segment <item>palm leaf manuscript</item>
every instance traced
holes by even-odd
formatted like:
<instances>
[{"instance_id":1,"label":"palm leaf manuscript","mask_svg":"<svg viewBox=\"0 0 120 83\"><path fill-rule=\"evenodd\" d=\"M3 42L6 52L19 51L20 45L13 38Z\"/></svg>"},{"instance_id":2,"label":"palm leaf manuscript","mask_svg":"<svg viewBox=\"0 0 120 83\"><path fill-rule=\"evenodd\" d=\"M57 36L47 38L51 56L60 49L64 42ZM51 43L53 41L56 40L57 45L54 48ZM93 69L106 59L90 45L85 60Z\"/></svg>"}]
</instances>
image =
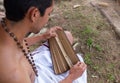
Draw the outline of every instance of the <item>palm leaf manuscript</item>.
<instances>
[{"instance_id":1,"label":"palm leaf manuscript","mask_svg":"<svg viewBox=\"0 0 120 83\"><path fill-rule=\"evenodd\" d=\"M49 43L51 55L53 66L55 74L60 74L64 72L65 72L71 68L69 67L71 67L79 61L79 60L74 51L70 43L65 34L63 30L59 30L58 29L57 34L59 36L55 37L49 39Z\"/></svg>"}]
</instances>

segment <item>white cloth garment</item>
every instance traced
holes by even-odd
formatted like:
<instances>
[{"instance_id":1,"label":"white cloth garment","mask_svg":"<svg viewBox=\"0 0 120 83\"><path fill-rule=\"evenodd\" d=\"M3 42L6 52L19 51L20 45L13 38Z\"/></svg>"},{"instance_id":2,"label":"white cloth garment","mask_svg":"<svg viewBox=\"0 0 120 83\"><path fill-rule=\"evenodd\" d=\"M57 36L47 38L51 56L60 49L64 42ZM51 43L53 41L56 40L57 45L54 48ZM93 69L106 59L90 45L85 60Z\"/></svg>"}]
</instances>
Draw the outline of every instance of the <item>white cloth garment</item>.
<instances>
[{"instance_id":1,"label":"white cloth garment","mask_svg":"<svg viewBox=\"0 0 120 83\"><path fill-rule=\"evenodd\" d=\"M52 62L50 53L49 48L44 45L41 46L34 51L32 52L34 60L35 60L35 64L36 64L38 72L38 77L35 78L35 82L33 83L58 83L62 80L67 76L68 76L69 72L69 71L66 72L62 74L58 75L54 74ZM73 83L87 83L87 75L86 71L85 71L82 76L75 80ZM82 57L78 54L77 55L79 58L82 63L83 61ZM45 44L47 44L46 42Z\"/></svg>"}]
</instances>

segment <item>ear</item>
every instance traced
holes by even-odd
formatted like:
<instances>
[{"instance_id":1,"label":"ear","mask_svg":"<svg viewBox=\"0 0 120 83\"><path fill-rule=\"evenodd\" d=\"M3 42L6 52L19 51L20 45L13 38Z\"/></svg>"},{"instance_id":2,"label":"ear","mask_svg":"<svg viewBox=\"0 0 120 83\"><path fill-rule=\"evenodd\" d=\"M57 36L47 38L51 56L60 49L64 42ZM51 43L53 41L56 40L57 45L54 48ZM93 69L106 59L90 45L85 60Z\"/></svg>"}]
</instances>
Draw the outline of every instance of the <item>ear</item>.
<instances>
[{"instance_id":1,"label":"ear","mask_svg":"<svg viewBox=\"0 0 120 83\"><path fill-rule=\"evenodd\" d=\"M35 22L39 17L40 19L40 13L38 9L39 8L32 7L28 10L27 14L28 12L28 16L31 22Z\"/></svg>"}]
</instances>

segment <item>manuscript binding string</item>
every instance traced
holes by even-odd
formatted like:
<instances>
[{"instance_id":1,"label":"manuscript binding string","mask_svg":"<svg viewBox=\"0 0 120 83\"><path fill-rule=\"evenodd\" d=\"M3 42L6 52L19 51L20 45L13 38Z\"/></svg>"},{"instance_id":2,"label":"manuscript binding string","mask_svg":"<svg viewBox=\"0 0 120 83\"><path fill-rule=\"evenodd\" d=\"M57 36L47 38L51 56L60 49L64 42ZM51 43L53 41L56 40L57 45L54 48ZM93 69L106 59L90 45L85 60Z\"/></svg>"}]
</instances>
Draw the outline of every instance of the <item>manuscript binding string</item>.
<instances>
[{"instance_id":1,"label":"manuscript binding string","mask_svg":"<svg viewBox=\"0 0 120 83\"><path fill-rule=\"evenodd\" d=\"M55 74L60 74L64 72L65 72L71 68L69 67L71 67L79 61L79 60L74 51L70 43L65 34L63 30L58 30L57 32L58 36L53 38L51 38L48 40L49 42L50 49L52 61Z\"/></svg>"}]
</instances>

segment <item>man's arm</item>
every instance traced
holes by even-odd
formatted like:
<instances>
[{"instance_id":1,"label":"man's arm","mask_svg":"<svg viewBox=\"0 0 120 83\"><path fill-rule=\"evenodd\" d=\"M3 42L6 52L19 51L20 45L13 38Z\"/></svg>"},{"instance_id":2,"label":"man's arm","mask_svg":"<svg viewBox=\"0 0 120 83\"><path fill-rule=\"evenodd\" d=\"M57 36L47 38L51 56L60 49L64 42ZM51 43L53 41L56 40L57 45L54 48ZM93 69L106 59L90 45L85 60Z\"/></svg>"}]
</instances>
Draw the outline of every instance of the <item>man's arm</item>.
<instances>
[{"instance_id":1,"label":"man's arm","mask_svg":"<svg viewBox=\"0 0 120 83\"><path fill-rule=\"evenodd\" d=\"M45 39L44 34L42 34L40 35L27 38L24 39L27 41L29 47L30 46L36 44L38 42L40 42L44 40Z\"/></svg>"},{"instance_id":2,"label":"man's arm","mask_svg":"<svg viewBox=\"0 0 120 83\"><path fill-rule=\"evenodd\" d=\"M44 41L52 37L55 37L56 35L56 30L61 30L63 28L56 26L54 27L53 27L48 30L44 33L40 35L27 38L24 39L27 41L27 42L29 46L30 46L37 43L38 42Z\"/></svg>"}]
</instances>

